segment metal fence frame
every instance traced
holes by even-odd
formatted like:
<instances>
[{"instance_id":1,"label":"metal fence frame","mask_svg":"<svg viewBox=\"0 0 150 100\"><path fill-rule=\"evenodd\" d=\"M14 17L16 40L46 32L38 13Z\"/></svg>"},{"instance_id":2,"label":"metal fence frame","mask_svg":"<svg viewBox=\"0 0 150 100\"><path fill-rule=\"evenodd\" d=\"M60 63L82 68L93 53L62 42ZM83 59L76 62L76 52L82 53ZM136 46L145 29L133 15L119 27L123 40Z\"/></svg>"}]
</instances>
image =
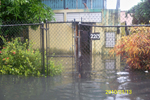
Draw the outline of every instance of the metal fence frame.
<instances>
[{"instance_id":1,"label":"metal fence frame","mask_svg":"<svg viewBox=\"0 0 150 100\"><path fill-rule=\"evenodd\" d=\"M81 22L80 24L78 25L78 27L79 28L78 31L80 33L81 30L80 30L80 27L84 27L85 26L86 27L86 26L89 26L89 27L113 28L114 27L117 28L117 31L116 32L117 34L120 34L120 29L121 27L124 27L126 30L128 27L150 27L150 24L146 24L146 25L140 25L140 24L139 25L112 25L112 26L107 26L107 25L100 26L100 25L91 25L91 24L86 24ZM80 46L81 44L79 44L80 41L80 39L81 38L80 35L76 37L78 37L78 46L79 46L79 48L78 48L78 59L77 62L78 63L77 66L79 67L79 66L82 67L80 66L80 63L83 63L78 60L80 59ZM80 74L82 74L81 68L79 68L79 70L78 70ZM127 35L130 35L126 33L126 37ZM91 34L91 33L90 34ZM116 40L117 41L117 40ZM85 63L85 62L84 62ZM82 64L81 64L82 65ZM83 66L82 66L83 67ZM82 77L82 76L81 77Z\"/></svg>"},{"instance_id":2,"label":"metal fence frame","mask_svg":"<svg viewBox=\"0 0 150 100\"><path fill-rule=\"evenodd\" d=\"M44 68L45 64L44 61L45 63L44 55L45 57L44 52L44 24L42 21L41 23L27 24L16 24L4 25L0 25L0 27L5 27L18 26L29 26L40 25L40 33L42 37L41 40L42 38L41 42L42 46L41 44L41 54L42 60L41 58L42 62L42 66L41 64L43 73L41 74L45 74L45 73L44 69L45 71L45 66Z\"/></svg>"},{"instance_id":3,"label":"metal fence frame","mask_svg":"<svg viewBox=\"0 0 150 100\"><path fill-rule=\"evenodd\" d=\"M73 66L75 66L75 74L76 72L76 55L75 57L76 53L76 46L77 45L73 44L73 40L74 38L74 43L77 41L75 41L77 37L76 36L76 26L75 28L76 21L74 20L75 21L61 22L50 22L46 20L46 24L45 22L46 26L46 30L45 28L46 32L46 62L47 68L49 67L50 63L48 63L48 58L53 57L72 57L72 74L73 72L72 76L74 74L73 71ZM49 29L49 24L58 24L59 23L72 23L72 33L75 33L73 35L75 36L72 36L72 55L70 56L60 56L56 55L52 56L54 55L50 55L47 53L48 51L48 49L50 49L50 44L48 43L49 37L49 35L52 33L49 33L50 27ZM75 60L73 64L73 57ZM74 54L73 51L73 47L74 49ZM49 44L49 48L48 46L47 44ZM41 47L45 48L43 46ZM43 45L45 44L41 44ZM43 64L44 66L44 63Z\"/></svg>"},{"instance_id":4,"label":"metal fence frame","mask_svg":"<svg viewBox=\"0 0 150 100\"><path fill-rule=\"evenodd\" d=\"M118 29L121 27L126 27L124 28L131 27L150 27L150 24L142 25L120 25L106 26L92 25L83 23L85 22L76 22L74 18L74 21L70 22L48 22L46 19L46 23L43 22L31 24L18 24L4 25L0 25L0 27L19 26L27 26L40 25L40 36L41 34L40 39L41 47L42 67L42 71L43 73L41 74L45 74L45 60L44 45L45 45L44 42L45 41L44 36L46 35L46 63L47 69L48 71L48 64L49 66L48 59L50 57L72 57L72 61L73 61L73 57L75 59L74 61L74 65L72 62L72 67L73 65L75 68L75 74L79 73L81 73L77 71L77 67L79 66L79 60L81 55L80 52L81 52L80 49L80 37L81 39L80 34L78 37L76 33L77 31L79 35L81 31L80 27L83 26L98 27L116 27L117 29L117 33L119 33ZM49 40L49 36L47 35L51 34L49 32L49 24L52 23L72 23L72 32L74 33L73 35L75 36L72 36L72 41L74 41L74 44L72 44L72 55L73 53L73 47L74 49L74 55L70 56L52 56L47 54L48 50L49 49L51 48L48 47L48 43L47 41ZM76 46L76 42L78 42L77 48ZM77 28L79 29L76 29L76 25L79 27ZM44 33L44 30L46 30L46 34ZM44 27L44 24L46 24L46 27ZM77 50L78 52L75 51ZM78 25L77 24L78 23Z\"/></svg>"}]
</instances>

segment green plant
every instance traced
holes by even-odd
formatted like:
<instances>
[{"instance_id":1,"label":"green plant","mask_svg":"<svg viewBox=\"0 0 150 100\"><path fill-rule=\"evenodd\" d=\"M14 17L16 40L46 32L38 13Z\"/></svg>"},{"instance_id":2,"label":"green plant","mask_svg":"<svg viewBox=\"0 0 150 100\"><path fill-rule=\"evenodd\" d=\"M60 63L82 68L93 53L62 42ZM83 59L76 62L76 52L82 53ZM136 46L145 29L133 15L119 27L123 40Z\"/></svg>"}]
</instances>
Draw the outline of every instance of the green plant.
<instances>
[{"instance_id":1,"label":"green plant","mask_svg":"<svg viewBox=\"0 0 150 100\"><path fill-rule=\"evenodd\" d=\"M132 68L134 69L138 69L149 70L150 68L150 28L148 27L135 27L130 29L130 33L132 33L132 34L128 36L124 36L119 40L115 46L110 52L111 56L113 54L120 55L124 58L122 59L126 59L126 63Z\"/></svg>"},{"instance_id":2,"label":"green plant","mask_svg":"<svg viewBox=\"0 0 150 100\"><path fill-rule=\"evenodd\" d=\"M46 18L48 22L49 21L55 20L53 16L54 16L54 13L51 8L46 5L42 3L42 0L1 0L1 4L0 6L1 10L0 17L0 25L18 24L23 24L34 23L45 22L45 20ZM17 26L13 27L0 27L1 31L0 32L1 35L6 36L10 39L12 37L14 37L20 35L20 32L23 32L25 28L26 29L29 27L27 26ZM32 25L31 28L33 29L37 29L39 25ZM40 21L39 19L40 17Z\"/></svg>"},{"instance_id":3,"label":"green plant","mask_svg":"<svg viewBox=\"0 0 150 100\"><path fill-rule=\"evenodd\" d=\"M12 41L10 42L5 42L7 41L3 38L5 37L1 37L3 40L5 44L3 48L0 52L0 73L5 74L22 75L29 76L27 75L37 76L41 76L42 70L41 58L41 54L39 50L35 50L32 48L33 44L32 42L28 43L28 41L27 39L25 43L21 43L19 38L12 39ZM57 67L55 64L51 59L50 61L50 66L48 68L48 75L52 76L55 75L61 74L62 70L63 69L61 64L60 63ZM47 67L45 64L45 73L47 73ZM29 44L29 46L27 45ZM46 54L46 52L44 53ZM46 55L45 56L46 59Z\"/></svg>"},{"instance_id":4,"label":"green plant","mask_svg":"<svg viewBox=\"0 0 150 100\"><path fill-rule=\"evenodd\" d=\"M149 24L150 19L149 15L150 17L149 13L150 15L150 10L146 8L150 8L150 0L142 0L142 2L140 2L136 5L131 8L131 9L127 11L126 15L126 17L128 13L129 14L133 17L132 23L134 24L138 24L142 23Z\"/></svg>"}]
</instances>

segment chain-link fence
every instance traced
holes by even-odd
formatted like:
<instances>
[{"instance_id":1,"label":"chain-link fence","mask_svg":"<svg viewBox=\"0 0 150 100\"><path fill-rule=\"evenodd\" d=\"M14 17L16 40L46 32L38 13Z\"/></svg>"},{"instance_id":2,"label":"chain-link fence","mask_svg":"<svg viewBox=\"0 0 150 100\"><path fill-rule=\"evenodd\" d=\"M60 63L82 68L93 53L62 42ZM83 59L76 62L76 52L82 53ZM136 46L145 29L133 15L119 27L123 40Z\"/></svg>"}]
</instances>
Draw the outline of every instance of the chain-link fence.
<instances>
[{"instance_id":1,"label":"chain-link fence","mask_svg":"<svg viewBox=\"0 0 150 100\"><path fill-rule=\"evenodd\" d=\"M53 60L56 64L57 65L59 66L60 64L62 65L64 69L62 70L64 70L62 74L65 75L66 75L66 74L70 76L75 70L74 65L75 60L74 57L74 37L73 39L74 32L75 26L74 28L74 23L72 22L48 22L46 23L49 29L47 32L48 35L47 36L46 42L47 46L46 44L47 52L47 61L51 61ZM51 65L51 62L48 62L49 65Z\"/></svg>"},{"instance_id":2,"label":"chain-link fence","mask_svg":"<svg viewBox=\"0 0 150 100\"><path fill-rule=\"evenodd\" d=\"M2 26L1 24L0 27L0 36L5 38L5 39L7 42L12 40L12 39L17 37L20 38L22 43L26 42L26 38L28 41L33 41L32 38L36 38L37 39L33 42L38 43L34 45L35 50L36 48L40 49L40 37L36 37L38 36L37 34L39 34L40 34L40 30L38 30L37 29L38 29L41 24L40 23L34 24L29 23L21 21L10 21L8 22L3 22ZM35 30L36 30L38 31L36 32L38 33L36 34Z\"/></svg>"},{"instance_id":3,"label":"chain-link fence","mask_svg":"<svg viewBox=\"0 0 150 100\"><path fill-rule=\"evenodd\" d=\"M1 65L9 66L14 67L18 61L20 65L17 65L17 68L21 66L25 67L26 65L29 67L33 66L33 68L37 66L38 66L38 69L42 72L39 74L52 75L50 76L56 75L61 73L64 74L71 75L73 74L71 73L75 71L74 64L74 41L73 34L74 36L75 27L73 22L64 22L60 23L50 22L33 24L22 22L15 22L11 21L13 22L8 24L5 22L2 23L4 24L0 26L1 30L0 32L1 34L0 41L1 51L0 49L1 59ZM10 61L9 60L15 60L16 57L18 57L18 60L14 64ZM7 74L11 74L9 70L8 72L4 73L2 72L0 73ZM32 64L27 64L26 60L28 60ZM15 56L11 54L17 54L18 56ZM7 55L7 52L11 52L11 53ZM8 61L3 60L5 59L9 59ZM40 61L37 64L36 61ZM19 61L21 60L25 60L26 61ZM34 55L31 57L29 56ZM37 73L34 74L38 74L38 71ZM34 69L30 70L33 71L33 70ZM24 23L26 24L21 24Z\"/></svg>"},{"instance_id":4,"label":"chain-link fence","mask_svg":"<svg viewBox=\"0 0 150 100\"><path fill-rule=\"evenodd\" d=\"M0 25L0 47L1 45L0 54L0 73L4 74L31 75L38 75L44 73L55 77L50 77L43 79L36 80L31 82L35 89L33 93L38 89L40 95L41 93L44 99L49 93L43 93L43 91L49 92L52 98L63 99L63 100L70 99L78 100L83 99L81 100L93 99L97 100L101 99L103 100L108 98L106 97L111 97L115 98L118 93L112 93L112 90L118 91L122 91L128 90L128 95L131 94L135 96L140 93L141 94L145 89L145 96L149 93L148 85L149 81L149 75L147 74L150 68L149 64L150 44L149 36L150 30L150 24L133 24L132 21L133 19L129 14L127 19L124 13L112 10L103 10L101 13L93 15L90 13L81 13L82 17L71 22L51 22L32 24L28 23L24 24L15 22L8 24ZM137 72L130 72L129 69L132 69L141 70ZM40 84L45 89L38 88ZM148 98L148 96L142 97L139 98ZM20 40L15 40L16 38L20 38ZM55 76L53 75L60 75L60 77ZM19 87L25 86L23 84ZM9 82L13 82L13 78L12 80ZM30 87L29 90L33 90ZM135 91L132 93L129 91ZM130 98L134 98L132 95ZM135 82L140 82L138 84ZM108 89L110 91L107 93ZM54 93L56 95L53 97ZM34 100L36 98L33 96ZM21 82L25 83L25 81ZM123 92L121 93L123 96ZM30 93L26 94L29 95Z\"/></svg>"},{"instance_id":5,"label":"chain-link fence","mask_svg":"<svg viewBox=\"0 0 150 100\"><path fill-rule=\"evenodd\" d=\"M135 69L137 68L138 70L138 66L135 67L133 63L140 60L136 60L139 56L140 55L136 54L138 48L142 50L144 48L139 46L141 46L141 41L145 43L146 40L148 36L145 36L145 32L147 35L149 32L150 26L148 25L127 25L129 26L123 25L109 25L101 26L103 25L98 25L98 23L92 23L82 22L79 26L79 32L78 36L80 37L78 40L79 44L78 45L78 63L78 70L80 74L81 72L81 76L85 77L89 76L90 77L96 78L94 76L100 75L106 75L109 77L116 78L112 76L114 75L118 72L123 70L124 68L128 68L128 65L133 65ZM142 51L149 53L148 49L148 45L149 43L147 41L147 47L146 51ZM143 58L145 59L141 59L141 64L144 64L142 60L148 60L148 58ZM144 68L145 67L146 71L147 67L144 66L140 65L139 69L143 67ZM113 52L113 56L110 52L115 48L115 51ZM137 38L141 36L144 39L140 41L141 38ZM129 59L133 59L131 60L129 62ZM125 46L127 45L128 47Z\"/></svg>"},{"instance_id":6,"label":"chain-link fence","mask_svg":"<svg viewBox=\"0 0 150 100\"><path fill-rule=\"evenodd\" d=\"M7 22L2 21L2 25L0 27L0 100L27 100L25 99L32 100L117 100L149 100L150 86L149 87L150 79L150 37L150 0L145 0L132 8L128 11L122 11L121 6L129 7L130 4L139 0L64 0L42 0L42 2L52 8L55 14L56 22L34 23L30 23L22 21L10 21L9 17L14 18L6 11L6 15L7 17L2 20L8 20ZM37 16L41 15L45 18L44 14L39 13L45 10L32 9L38 12L38 15L33 12L29 13L22 12L25 16L32 13L32 16L36 18ZM18 6L19 11L23 11L24 7L23 8L20 3ZM50 75L47 77L32 77L32 76L41 76L41 74ZM9 12L13 11L18 12L18 10L12 10L8 5ZM36 4L30 3L27 4L33 4L32 8L37 8ZM15 75L29 76L31 77L20 77ZM115 5L117 6L112 9L108 9ZM14 16L18 16L15 12ZM8 0L3 0L7 3ZM39 22L38 20L33 22ZM6 75L1 75L2 74L8 74ZM49 14L50 18L51 14ZM33 0L26 0L31 1Z\"/></svg>"},{"instance_id":7,"label":"chain-link fence","mask_svg":"<svg viewBox=\"0 0 150 100\"><path fill-rule=\"evenodd\" d=\"M15 21L8 21L10 22L5 22L1 23L4 25L0 25L0 53L1 71L0 73L3 74L14 74L21 75L23 74L27 76L28 75L37 75L38 71L41 75L44 67L44 61L45 57L43 56L44 54L44 48L42 48L42 44L44 40L42 37L42 25L45 25L42 23L31 23ZM32 71L33 71L37 72L33 74ZM36 69L37 71L33 70ZM38 63L35 62L38 61ZM7 68L9 69L6 69Z\"/></svg>"},{"instance_id":8,"label":"chain-link fence","mask_svg":"<svg viewBox=\"0 0 150 100\"><path fill-rule=\"evenodd\" d=\"M137 33L140 35L146 36L143 32L148 32L149 30L149 24L143 25L129 25L130 23L125 22L120 25L115 24L111 23L107 25L103 25L102 23L98 22L88 22L84 20L85 21L79 22L50 22L34 24L23 24L15 22L11 22L13 23L9 25L7 25L7 23L3 23L5 24L0 26L1 27L1 41L0 39L1 45L1 50L5 48L4 45L9 46L4 44L12 41L16 38L19 37L22 44L22 46L25 42L27 45L26 49L29 50L30 46L32 46L32 50L37 51L35 50L39 50L42 54L41 58L42 56L41 62L44 69L40 68L43 70L47 70L48 72L48 68L52 67L59 66L63 67L63 72L61 73L65 75L67 74L71 75L76 72L78 78L79 77L89 77L94 78L99 76L96 75L103 74L104 74L104 70L107 70L105 74L109 75L108 72L110 72L110 76L115 73L123 69L122 68L121 66L127 66L125 62L126 62L126 60L122 61L123 56L124 57L129 57L129 55L125 56L125 49L124 51L117 51L116 53L121 54L120 56L110 56L110 52L116 45L121 46L121 45L126 45L122 42L129 41L135 41L131 39L134 38L136 39L133 34ZM133 44L131 42L132 46L127 49L132 49ZM119 41L124 38L128 40ZM122 47L122 48L117 47L119 49L124 49L123 46ZM129 39L129 40L126 38L133 37ZM147 38L144 39L148 42ZM46 74L51 73L50 71ZM137 45L137 49L139 49ZM11 52L13 52L12 49ZM108 21L107 19L106 22ZM15 51L18 52L20 51ZM57 69L60 70L62 69Z\"/></svg>"}]
</instances>

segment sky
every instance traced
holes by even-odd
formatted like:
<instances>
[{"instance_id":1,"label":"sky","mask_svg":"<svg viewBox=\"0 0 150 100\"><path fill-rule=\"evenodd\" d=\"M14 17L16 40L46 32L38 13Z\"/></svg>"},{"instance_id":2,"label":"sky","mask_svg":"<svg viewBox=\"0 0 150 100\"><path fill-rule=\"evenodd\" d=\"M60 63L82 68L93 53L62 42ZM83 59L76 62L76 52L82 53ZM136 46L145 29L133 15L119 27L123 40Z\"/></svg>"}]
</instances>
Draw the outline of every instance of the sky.
<instances>
[{"instance_id":1,"label":"sky","mask_svg":"<svg viewBox=\"0 0 150 100\"><path fill-rule=\"evenodd\" d=\"M138 3L142 1L140 0L120 0L120 7L121 11L126 11L133 7L133 6L138 4ZM116 8L116 4L117 0L107 0L107 9L115 9Z\"/></svg>"}]
</instances>

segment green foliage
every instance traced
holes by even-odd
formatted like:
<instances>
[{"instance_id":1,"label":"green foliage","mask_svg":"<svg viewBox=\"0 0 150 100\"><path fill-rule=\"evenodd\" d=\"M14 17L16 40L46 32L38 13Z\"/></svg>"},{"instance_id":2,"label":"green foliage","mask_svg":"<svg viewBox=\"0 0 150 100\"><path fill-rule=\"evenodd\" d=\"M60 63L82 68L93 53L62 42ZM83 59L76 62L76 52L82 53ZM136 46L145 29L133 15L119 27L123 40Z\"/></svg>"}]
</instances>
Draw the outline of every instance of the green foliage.
<instances>
[{"instance_id":1,"label":"green foliage","mask_svg":"<svg viewBox=\"0 0 150 100\"><path fill-rule=\"evenodd\" d=\"M41 56L41 52L40 54L39 50L34 50L32 47L33 43L32 42L28 43L28 41L27 39L25 43L18 42L21 40L18 38L14 39L13 38L11 42L6 42L6 40L2 37L3 40L5 44L3 48L0 52L0 73L5 74L19 75L23 75L28 76L28 75L37 76L41 76L42 71ZM55 75L61 74L62 70L63 69L61 64L60 64L56 66L54 62L51 59L50 61L50 66L48 68L48 75L52 76ZM47 73L47 67L45 64L45 73ZM45 57L46 59L46 54ZM29 46L27 45L29 44Z\"/></svg>"},{"instance_id":2,"label":"green foliage","mask_svg":"<svg viewBox=\"0 0 150 100\"><path fill-rule=\"evenodd\" d=\"M15 19L17 20L15 21L23 21L28 22L35 23L39 22L39 16L43 22L46 18L49 21L53 20L54 18L53 16L54 14L51 8L42 3L41 4L41 0L1 0L1 11L2 9L1 17L3 21L11 21Z\"/></svg>"},{"instance_id":3,"label":"green foliage","mask_svg":"<svg viewBox=\"0 0 150 100\"><path fill-rule=\"evenodd\" d=\"M125 60L126 58L126 62L131 68L136 69L150 70L150 28L148 27L133 27L135 28L131 28L130 31L132 34L127 36L123 36L117 43L114 48L109 52L112 54L121 55Z\"/></svg>"},{"instance_id":4,"label":"green foliage","mask_svg":"<svg viewBox=\"0 0 150 100\"><path fill-rule=\"evenodd\" d=\"M127 14L131 14L132 18L133 16L133 19L132 23L134 24L138 24L139 22L139 24L144 23L145 24L149 24L150 18L150 8L149 10L150 6L150 0L144 0L144 1L139 3L133 7L128 11L127 10ZM132 14L133 13L133 15Z\"/></svg>"},{"instance_id":5,"label":"green foliage","mask_svg":"<svg viewBox=\"0 0 150 100\"><path fill-rule=\"evenodd\" d=\"M45 19L47 19L47 21L55 20L53 16L54 14L51 8L46 5L42 3L41 4L41 0L1 0L1 4L0 6L1 10L0 17L0 25L17 24L21 24L26 23L24 24L33 23L39 23L41 21L45 22ZM14 37L20 33L20 31L24 31L22 30L28 28L28 26L16 26L14 27L1 27L1 31L2 31L0 34L4 34L2 35L4 36L8 35L9 37L9 38L13 36ZM33 29L38 29L36 28L40 25L35 25L30 27ZM39 19L40 17L40 21ZM15 35L14 33L15 31Z\"/></svg>"}]
</instances>

